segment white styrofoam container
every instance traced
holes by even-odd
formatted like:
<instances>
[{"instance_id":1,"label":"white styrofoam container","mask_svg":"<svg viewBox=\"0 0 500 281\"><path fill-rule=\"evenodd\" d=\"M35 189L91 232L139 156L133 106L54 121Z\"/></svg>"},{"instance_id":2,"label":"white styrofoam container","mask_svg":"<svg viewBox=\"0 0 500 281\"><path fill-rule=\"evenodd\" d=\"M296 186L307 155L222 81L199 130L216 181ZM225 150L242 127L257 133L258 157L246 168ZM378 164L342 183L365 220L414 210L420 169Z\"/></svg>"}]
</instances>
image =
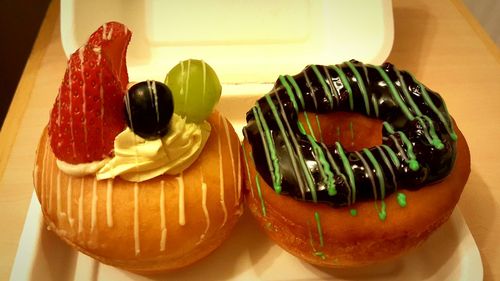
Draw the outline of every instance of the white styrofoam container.
<instances>
[{"instance_id":1,"label":"white styrofoam container","mask_svg":"<svg viewBox=\"0 0 500 281\"><path fill-rule=\"evenodd\" d=\"M169 69L182 60L190 58L203 59L215 69L223 84L274 82L278 74L294 74L308 64L333 64L352 59L378 64L384 61L390 52L393 41L393 27L392 4L390 0L252 0L224 0L208 1L190 0L176 1L154 0L127 1L123 0L90 1L68 0L61 2L61 30L63 47L68 56L83 44L94 30L107 21L115 20L125 23L134 34L127 55L130 78L134 80L156 79L162 82Z\"/></svg>"},{"instance_id":2,"label":"white styrofoam container","mask_svg":"<svg viewBox=\"0 0 500 281\"><path fill-rule=\"evenodd\" d=\"M11 281L59 280L64 281L107 281L111 280L130 281L171 280L179 281L186 280L267 280L271 281L286 280L319 280L394 281L398 280L413 281L459 281L482 280L483 270L479 251L459 209L454 211L449 221L440 228L422 245L410 254L389 263L353 270L339 270L319 268L301 261L289 254L273 243L263 234L248 213L244 214L230 238L212 254L198 263L178 272L150 277L138 275L99 263L69 247L44 227L40 206L34 193L21 238L17 255L11 274Z\"/></svg>"},{"instance_id":3,"label":"white styrofoam container","mask_svg":"<svg viewBox=\"0 0 500 281\"><path fill-rule=\"evenodd\" d=\"M223 94L217 107L231 122L239 134L245 123L245 114L257 98L268 92L279 74L296 74L308 63L335 64L352 58L376 64L383 62L389 53L393 42L392 3L388 0L258 0L254 1L232 0L202 1L188 0L180 1L144 0L137 1L115 0L62 0L61 5L61 36L67 57L86 41L91 32L106 21L114 20L125 23L133 33L127 59L130 80L137 81L148 79L163 80L168 70L181 60L189 58L203 59L215 69L223 85ZM210 256L198 263L176 273L152 277L140 276L101 264L67 246L51 232L45 229L38 201L34 195L28 212L11 276L12 281L44 280L83 281L112 280L360 280L482 280L483 272L480 256L476 245L460 212L456 210L449 221L442 227L421 247L413 253L391 263L359 270L336 270L322 269L300 261L272 243L258 228L248 214L244 215L229 240Z\"/></svg>"}]
</instances>

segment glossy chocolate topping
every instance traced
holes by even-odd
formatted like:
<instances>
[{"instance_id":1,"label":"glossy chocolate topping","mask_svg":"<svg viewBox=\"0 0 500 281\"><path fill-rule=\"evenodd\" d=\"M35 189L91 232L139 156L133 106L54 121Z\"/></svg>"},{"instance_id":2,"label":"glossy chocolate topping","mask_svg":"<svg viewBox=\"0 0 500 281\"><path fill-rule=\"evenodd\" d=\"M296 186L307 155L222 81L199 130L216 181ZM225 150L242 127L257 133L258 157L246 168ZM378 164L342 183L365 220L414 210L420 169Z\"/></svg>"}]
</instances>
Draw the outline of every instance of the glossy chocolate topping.
<instances>
[{"instance_id":1,"label":"glossy chocolate topping","mask_svg":"<svg viewBox=\"0 0 500 281\"><path fill-rule=\"evenodd\" d=\"M353 60L339 65L311 65L295 76L280 76L270 93L261 98L247 114L247 126L242 130L251 145L253 158L258 171L265 181L278 192L302 200L327 203L333 206L346 206L361 200L382 200L399 187L419 188L442 179L450 173L454 163L456 152L456 135L444 102L440 96L420 83L409 72L397 70L390 62L380 66L364 64ZM349 152L338 142L325 144L306 132L305 127L298 119L299 112L322 113L331 113L340 111L353 112L383 121L382 145Z\"/></svg>"}]
</instances>

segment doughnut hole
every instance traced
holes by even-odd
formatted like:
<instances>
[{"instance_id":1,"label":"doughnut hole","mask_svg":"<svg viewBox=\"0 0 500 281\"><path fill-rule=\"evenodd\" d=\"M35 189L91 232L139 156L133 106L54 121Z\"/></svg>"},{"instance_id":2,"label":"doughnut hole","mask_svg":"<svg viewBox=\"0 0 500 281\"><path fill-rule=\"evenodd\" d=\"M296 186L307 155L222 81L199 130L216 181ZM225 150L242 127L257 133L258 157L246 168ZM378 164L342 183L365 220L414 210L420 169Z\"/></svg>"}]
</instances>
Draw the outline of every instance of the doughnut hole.
<instances>
[{"instance_id":1,"label":"doughnut hole","mask_svg":"<svg viewBox=\"0 0 500 281\"><path fill-rule=\"evenodd\" d=\"M317 141L325 143L327 145L332 145L336 142L340 142L346 151L350 152L360 150L364 148L368 148L382 144L382 121L374 118L370 118L358 113L344 112L338 112L322 114L317 114L310 112L301 112L299 115L299 120L308 134L311 134L310 126L312 128L313 134Z\"/></svg>"}]
</instances>

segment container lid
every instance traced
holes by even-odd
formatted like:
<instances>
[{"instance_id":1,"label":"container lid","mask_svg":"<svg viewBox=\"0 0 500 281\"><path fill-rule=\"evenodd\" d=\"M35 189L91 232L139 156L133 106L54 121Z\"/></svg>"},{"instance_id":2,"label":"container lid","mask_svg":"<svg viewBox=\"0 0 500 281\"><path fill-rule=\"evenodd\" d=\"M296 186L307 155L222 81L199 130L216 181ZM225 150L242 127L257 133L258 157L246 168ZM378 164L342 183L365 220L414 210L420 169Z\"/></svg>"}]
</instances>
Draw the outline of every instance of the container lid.
<instances>
[{"instance_id":1,"label":"container lid","mask_svg":"<svg viewBox=\"0 0 500 281\"><path fill-rule=\"evenodd\" d=\"M334 64L351 59L377 64L382 63L389 54L393 41L392 4L390 0L323 0L319 1L297 0L256 0L252 1L234 0L201 1L195 0L174 1L152 0L133 1L115 0L106 1L90 0L70 0L61 2L61 34L64 51L68 57L85 42L92 32L105 22L114 20L126 24L132 32L132 39L128 50L127 61L130 79L137 81L148 79L163 80L167 72L180 61L188 58L203 59L214 68L223 84L271 83L281 74L296 74L308 64Z\"/></svg>"}]
</instances>

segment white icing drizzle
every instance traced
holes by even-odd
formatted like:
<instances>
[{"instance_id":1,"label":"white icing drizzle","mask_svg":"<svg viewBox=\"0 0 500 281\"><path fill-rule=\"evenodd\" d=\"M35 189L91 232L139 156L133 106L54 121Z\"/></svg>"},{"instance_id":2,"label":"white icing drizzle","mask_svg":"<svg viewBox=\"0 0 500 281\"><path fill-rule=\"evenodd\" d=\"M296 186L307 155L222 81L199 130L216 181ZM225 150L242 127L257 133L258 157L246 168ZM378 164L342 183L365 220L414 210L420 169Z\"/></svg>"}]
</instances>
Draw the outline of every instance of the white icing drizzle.
<instances>
[{"instance_id":1,"label":"white icing drizzle","mask_svg":"<svg viewBox=\"0 0 500 281\"><path fill-rule=\"evenodd\" d=\"M284 122L285 126L286 124L286 129L291 137L291 140L295 149L298 153L299 159L303 159L303 155L302 155L300 146L297 140L292 132L292 129L285 112L283 107L283 103L281 102L280 98L275 89L276 97L277 97L280 109L280 113ZM299 169L299 164L296 162L295 157L292 156L292 152L288 149L287 149L289 154L293 160L292 162L292 166L296 174L298 175L300 174ZM305 189L304 184L301 177L298 177L299 187L301 192L302 198L305 198ZM313 177L308 169L306 169L306 171L308 174L309 172L309 177ZM286 134L283 131L279 133L282 134ZM307 177L308 175L304 175Z\"/></svg>"},{"instance_id":2,"label":"white icing drizzle","mask_svg":"<svg viewBox=\"0 0 500 281\"><path fill-rule=\"evenodd\" d=\"M155 82L154 80L146 80L147 86L150 93L153 98L152 102L154 103L153 106L155 109L157 122L159 123L159 118L160 118L159 114L158 103L158 98L156 89Z\"/></svg>"},{"instance_id":3,"label":"white icing drizzle","mask_svg":"<svg viewBox=\"0 0 500 281\"><path fill-rule=\"evenodd\" d=\"M202 75L203 79L202 88L202 96L201 101L202 103L206 102L204 100L206 92L206 79L207 81L206 72L206 63L204 61L200 61L202 62Z\"/></svg>"},{"instance_id":4,"label":"white icing drizzle","mask_svg":"<svg viewBox=\"0 0 500 281\"><path fill-rule=\"evenodd\" d=\"M97 202L98 198L97 191L97 181L94 177L92 191L91 210L91 226L90 231L93 232L93 229L94 231L96 225L97 209Z\"/></svg>"},{"instance_id":5,"label":"white icing drizzle","mask_svg":"<svg viewBox=\"0 0 500 281\"><path fill-rule=\"evenodd\" d=\"M102 77L103 71L102 67L99 67L99 84L100 104L101 108L100 108L101 134L100 133L101 141L101 145L104 145L104 112L105 110L103 102L104 102L104 95L103 82ZM100 66L101 64L102 57L101 52L101 47L97 47L93 49L98 55L98 60L97 65Z\"/></svg>"},{"instance_id":6,"label":"white icing drizzle","mask_svg":"<svg viewBox=\"0 0 500 281\"><path fill-rule=\"evenodd\" d=\"M61 88L59 88L57 101L58 105L58 115L57 124L60 128L61 124L61 113L62 105L61 107L62 101L61 92Z\"/></svg>"},{"instance_id":7,"label":"white icing drizzle","mask_svg":"<svg viewBox=\"0 0 500 281\"><path fill-rule=\"evenodd\" d=\"M185 77L186 75L184 67L184 62L183 60L180 64L181 72L181 77ZM182 85L180 91L180 95L181 97L185 95L184 83L180 84Z\"/></svg>"},{"instance_id":8,"label":"white icing drizzle","mask_svg":"<svg viewBox=\"0 0 500 281\"><path fill-rule=\"evenodd\" d=\"M110 40L112 35L113 30L113 26L112 25L108 32L106 29L107 29L107 24L105 24L107 23L103 24L103 28L102 39L106 40Z\"/></svg>"},{"instance_id":9,"label":"white icing drizzle","mask_svg":"<svg viewBox=\"0 0 500 281\"><path fill-rule=\"evenodd\" d=\"M86 84L84 70L84 47L81 47L79 50L80 65L80 69L82 80L82 97L83 101L82 106L83 120L84 138L86 147L88 142L87 137L87 124L86 115L87 117L86 110L86 94L85 90Z\"/></svg>"},{"instance_id":10,"label":"white icing drizzle","mask_svg":"<svg viewBox=\"0 0 500 281\"><path fill-rule=\"evenodd\" d=\"M333 84L334 84L333 80L330 74L326 65L324 65L323 68L323 70L327 77L327 79L326 81L331 93L335 98L338 105L340 101L339 99L339 95L336 88L335 88Z\"/></svg>"},{"instance_id":11,"label":"white icing drizzle","mask_svg":"<svg viewBox=\"0 0 500 281\"><path fill-rule=\"evenodd\" d=\"M106 204L106 211L107 225L108 227L112 227L113 225L112 206L112 199L113 183L113 179L108 179L107 182Z\"/></svg>"},{"instance_id":12,"label":"white icing drizzle","mask_svg":"<svg viewBox=\"0 0 500 281\"><path fill-rule=\"evenodd\" d=\"M393 169L391 164L390 164L387 156L382 149L378 146L376 147L379 152L383 157L382 158L384 162L388 168L391 174L394 187L395 186L397 186L397 183L394 170Z\"/></svg>"},{"instance_id":13,"label":"white icing drizzle","mask_svg":"<svg viewBox=\"0 0 500 281\"><path fill-rule=\"evenodd\" d=\"M132 119L130 103L129 95L125 95L125 101L126 111L128 116L128 120L130 120L130 126L133 132L134 128L134 125L132 121L134 119Z\"/></svg>"},{"instance_id":14,"label":"white icing drizzle","mask_svg":"<svg viewBox=\"0 0 500 281\"><path fill-rule=\"evenodd\" d=\"M201 185L202 193L202 210L203 210L206 222L206 226L203 233L200 236L200 238L198 242L197 241L197 245L200 244L205 237L208 232L210 225L210 219L208 211L206 202L207 198L207 186L205 182L204 181L203 173L201 173L201 177L202 181Z\"/></svg>"},{"instance_id":15,"label":"white icing drizzle","mask_svg":"<svg viewBox=\"0 0 500 281\"><path fill-rule=\"evenodd\" d=\"M217 132L218 142L219 163L219 172L220 184L219 182L220 188L220 202L222 209L224 213L224 218L222 223L220 227L221 228L224 226L227 220L227 215L228 217L224 196L224 182L223 161L222 153L221 140L221 132ZM218 128L222 127L220 126L221 116L219 116L219 124Z\"/></svg>"},{"instance_id":16,"label":"white icing drizzle","mask_svg":"<svg viewBox=\"0 0 500 281\"><path fill-rule=\"evenodd\" d=\"M370 181L375 198L376 198L376 184L374 179L374 175L368 163L365 159L362 154L357 151L353 152L356 154L361 161L364 167Z\"/></svg>"},{"instance_id":17,"label":"white icing drizzle","mask_svg":"<svg viewBox=\"0 0 500 281\"><path fill-rule=\"evenodd\" d=\"M102 39L106 39L106 31L107 25L105 22L102 26L103 28Z\"/></svg>"},{"instance_id":18,"label":"white icing drizzle","mask_svg":"<svg viewBox=\"0 0 500 281\"><path fill-rule=\"evenodd\" d=\"M56 213L59 221L60 221L63 214L61 210L62 209L61 202L61 174L60 170L57 171L56 182Z\"/></svg>"},{"instance_id":19,"label":"white icing drizzle","mask_svg":"<svg viewBox=\"0 0 500 281\"><path fill-rule=\"evenodd\" d=\"M314 89L312 88L312 84L307 74L307 72L304 72L304 77L306 81L306 84L310 90L311 96L313 99L314 105L316 110L317 108L318 110L318 105L317 100L316 98Z\"/></svg>"},{"instance_id":20,"label":"white icing drizzle","mask_svg":"<svg viewBox=\"0 0 500 281\"><path fill-rule=\"evenodd\" d=\"M241 174L242 170L241 165L241 161L240 156L241 158L240 151L239 149L237 152L237 196L237 202L235 202L235 205L238 205L241 198L241 190L242 192L241 183Z\"/></svg>"},{"instance_id":21,"label":"white icing drizzle","mask_svg":"<svg viewBox=\"0 0 500 281\"><path fill-rule=\"evenodd\" d=\"M236 189L234 193L235 197L235 205L239 204L238 203L238 199L237 180L236 172L234 168L234 159L232 146L228 127L227 120L226 118L222 118L224 127L225 134L227 139L227 146L229 149L229 153L231 162L233 178L233 185L234 185Z\"/></svg>"},{"instance_id":22,"label":"white icing drizzle","mask_svg":"<svg viewBox=\"0 0 500 281\"><path fill-rule=\"evenodd\" d=\"M139 255L140 251L140 246L139 227L139 202L138 198L139 194L139 187L138 182L134 183L134 242L135 256Z\"/></svg>"},{"instance_id":23,"label":"white icing drizzle","mask_svg":"<svg viewBox=\"0 0 500 281\"><path fill-rule=\"evenodd\" d=\"M71 227L73 227L74 221L73 217L72 216L72 188L73 190L72 183L72 177L68 177L67 193L67 199L66 197L67 203L67 214L68 222Z\"/></svg>"},{"instance_id":24,"label":"white icing drizzle","mask_svg":"<svg viewBox=\"0 0 500 281\"><path fill-rule=\"evenodd\" d=\"M184 188L184 184L183 173L181 172L180 176L176 177L179 187L179 200L178 204L179 208L179 224L183 226L185 225L185 207Z\"/></svg>"},{"instance_id":25,"label":"white icing drizzle","mask_svg":"<svg viewBox=\"0 0 500 281\"><path fill-rule=\"evenodd\" d=\"M166 222L165 209L165 201L164 184L164 180L161 180L161 184L160 185L161 189L160 198L160 222L161 234L160 247L160 251L165 251L166 240L167 234Z\"/></svg>"},{"instance_id":26,"label":"white icing drizzle","mask_svg":"<svg viewBox=\"0 0 500 281\"><path fill-rule=\"evenodd\" d=\"M42 172L41 181L39 185L38 185L40 188L40 195L42 203L46 200L45 191L46 173L47 162L49 147L49 139L50 138L46 137L44 149L44 151L42 163Z\"/></svg>"},{"instance_id":27,"label":"white icing drizzle","mask_svg":"<svg viewBox=\"0 0 500 281\"><path fill-rule=\"evenodd\" d=\"M129 95L126 94L125 97L125 104L128 117L128 118L130 121L130 128L133 132L134 130L134 126L132 120L131 110L130 103ZM135 156L136 154L135 161L135 169L137 173L138 171L138 160L137 156L139 153L138 154L137 139L137 135L134 134L134 138Z\"/></svg>"},{"instance_id":28,"label":"white icing drizzle","mask_svg":"<svg viewBox=\"0 0 500 281\"><path fill-rule=\"evenodd\" d=\"M122 65L124 60L122 59L121 58L120 63L118 69L118 78L121 79L121 77ZM127 48L123 48L122 51L121 57L124 58L126 57L126 54ZM124 30L124 35L128 33L128 28L124 25L123 24Z\"/></svg>"},{"instance_id":29,"label":"white icing drizzle","mask_svg":"<svg viewBox=\"0 0 500 281\"><path fill-rule=\"evenodd\" d=\"M47 209L48 207L48 212L49 214L52 210L52 201L53 183L54 165L53 161L51 161L51 163L49 162L51 169L50 167L49 180L49 187L48 191L49 193L48 204Z\"/></svg>"},{"instance_id":30,"label":"white icing drizzle","mask_svg":"<svg viewBox=\"0 0 500 281\"><path fill-rule=\"evenodd\" d=\"M408 161L408 159L404 150L401 146L398 141L392 133L391 135L388 136L393 140L393 141L398 150L399 150L402 157L405 161Z\"/></svg>"},{"instance_id":31,"label":"white icing drizzle","mask_svg":"<svg viewBox=\"0 0 500 281\"><path fill-rule=\"evenodd\" d=\"M68 74L69 82L68 80L69 86L69 112L73 112L72 107L72 74L71 70L72 68L69 64L68 66ZM70 125L71 139L74 140L74 136L73 119L73 115L71 115L70 118ZM75 143L76 142L72 141L72 147L73 157L76 157L76 148Z\"/></svg>"},{"instance_id":32,"label":"white icing drizzle","mask_svg":"<svg viewBox=\"0 0 500 281\"><path fill-rule=\"evenodd\" d=\"M83 230L83 199L84 183L85 179L83 176L81 179L79 199L78 202L78 233L81 233Z\"/></svg>"},{"instance_id":33,"label":"white icing drizzle","mask_svg":"<svg viewBox=\"0 0 500 281\"><path fill-rule=\"evenodd\" d=\"M188 75L192 72L190 70L191 64L191 60L188 60L187 63L187 75L185 76L186 78L186 88L184 98L184 107L188 106L187 105L189 92L189 81L190 75Z\"/></svg>"},{"instance_id":34,"label":"white icing drizzle","mask_svg":"<svg viewBox=\"0 0 500 281\"><path fill-rule=\"evenodd\" d=\"M111 40L113 31L113 27L112 25L109 31L107 36L107 40Z\"/></svg>"}]
</instances>

